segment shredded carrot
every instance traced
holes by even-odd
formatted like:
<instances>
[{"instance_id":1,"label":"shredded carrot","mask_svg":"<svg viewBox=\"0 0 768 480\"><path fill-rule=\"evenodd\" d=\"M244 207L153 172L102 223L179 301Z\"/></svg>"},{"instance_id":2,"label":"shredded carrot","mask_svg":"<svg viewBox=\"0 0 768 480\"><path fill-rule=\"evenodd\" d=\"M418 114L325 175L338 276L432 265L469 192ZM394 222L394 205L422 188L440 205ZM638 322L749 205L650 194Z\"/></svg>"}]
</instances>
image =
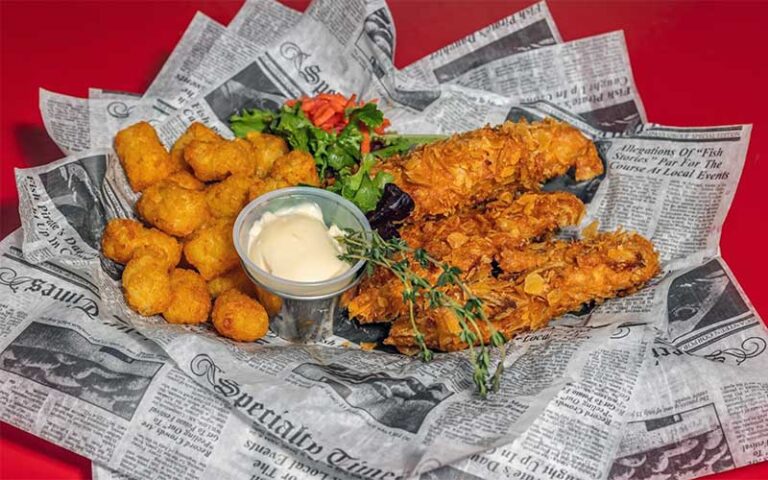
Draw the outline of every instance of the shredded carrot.
<instances>
[{"instance_id":1,"label":"shredded carrot","mask_svg":"<svg viewBox=\"0 0 768 480\"><path fill-rule=\"evenodd\" d=\"M354 108L363 106L367 103L377 103L377 98L368 102L358 101L355 93L348 98L338 93L321 93L314 97L303 96L297 99L289 100L284 103L290 107L295 106L297 102L301 102L301 110L314 125L328 132L340 133L348 124L347 111ZM364 139L361 144L361 152L365 154L370 152L371 144L371 134L366 126L359 124ZM385 130L391 124L387 118L381 125L372 131L379 135L383 135Z\"/></svg>"},{"instance_id":2,"label":"shredded carrot","mask_svg":"<svg viewBox=\"0 0 768 480\"><path fill-rule=\"evenodd\" d=\"M367 128L365 127L361 128L361 130L363 138L363 140L361 144L361 153L364 154L370 153L371 142L370 139L370 135Z\"/></svg>"}]
</instances>

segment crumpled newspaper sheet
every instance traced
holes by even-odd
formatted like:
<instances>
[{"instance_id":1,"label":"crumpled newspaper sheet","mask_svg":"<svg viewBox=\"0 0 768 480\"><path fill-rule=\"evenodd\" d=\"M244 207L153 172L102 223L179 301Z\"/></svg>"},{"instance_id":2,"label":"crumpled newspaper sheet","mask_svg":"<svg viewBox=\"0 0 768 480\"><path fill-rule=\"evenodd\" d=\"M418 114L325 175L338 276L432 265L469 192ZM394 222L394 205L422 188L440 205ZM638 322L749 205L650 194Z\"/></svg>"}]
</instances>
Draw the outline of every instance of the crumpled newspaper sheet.
<instances>
[{"instance_id":1,"label":"crumpled newspaper sheet","mask_svg":"<svg viewBox=\"0 0 768 480\"><path fill-rule=\"evenodd\" d=\"M684 129L647 124L621 32L563 43L545 3L533 5L402 70L394 69L395 29L385 2L316 0L303 16L267 0L249 1L227 29L198 14L146 95L141 98L94 89L86 100L41 91L41 110L50 135L70 156L47 166L17 171L23 230L4 240L0 290L4 310L0 418L74 450L109 468L95 470L97 476L125 475L137 478L208 478L221 475L260 478L587 478L646 478L671 472L684 478L766 459L766 452L747 448L763 438L759 428L765 418L742 406L764 387L766 331L718 254L719 227L732 199L749 140L749 126ZM168 144L193 120L205 121L227 135L226 119L244 107L277 105L285 98L331 89L378 97L399 131L425 133L463 130L508 119L554 117L571 122L595 140L609 169L604 177L582 185L560 179L547 187L572 191L588 202L588 221L599 219L606 229L624 225L654 239L665 262L665 273L642 292L557 321L546 329L512 339L501 391L486 401L474 396L466 353L440 355L430 364L392 354L357 350L353 343L377 335L340 317L334 336L322 345L296 346L272 336L249 346L221 340L206 327L181 327L136 315L125 306L119 284L120 267L100 257L98 240L108 218L133 216L133 195L110 146L115 131L142 118L154 122ZM285 27L261 37L259 25L279 25ZM10 407L25 401L34 406L18 411ZM693 374L708 381L690 383Z\"/></svg>"}]
</instances>

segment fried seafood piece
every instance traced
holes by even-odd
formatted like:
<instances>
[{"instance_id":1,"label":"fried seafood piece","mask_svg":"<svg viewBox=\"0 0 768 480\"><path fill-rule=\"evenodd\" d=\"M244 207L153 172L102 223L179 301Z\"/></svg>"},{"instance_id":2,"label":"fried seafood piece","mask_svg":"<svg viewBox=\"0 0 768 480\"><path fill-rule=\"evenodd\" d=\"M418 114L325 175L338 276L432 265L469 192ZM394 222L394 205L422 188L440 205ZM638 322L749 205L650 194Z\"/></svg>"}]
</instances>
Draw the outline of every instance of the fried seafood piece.
<instances>
[{"instance_id":1,"label":"fried seafood piece","mask_svg":"<svg viewBox=\"0 0 768 480\"><path fill-rule=\"evenodd\" d=\"M263 194L277 189L300 185L319 186L320 182L314 158L309 153L297 150L295 150L276 159L265 179L256 182L250 187L248 197L250 201Z\"/></svg>"},{"instance_id":2,"label":"fried seafood piece","mask_svg":"<svg viewBox=\"0 0 768 480\"><path fill-rule=\"evenodd\" d=\"M249 176L241 174L233 174L222 181L209 186L205 192L207 205L212 215L216 217L236 217L248 201L248 193L250 188L255 182L253 178Z\"/></svg>"},{"instance_id":3,"label":"fried seafood piece","mask_svg":"<svg viewBox=\"0 0 768 480\"><path fill-rule=\"evenodd\" d=\"M464 272L465 280L488 275L492 268L492 262L500 260L504 252L549 236L561 228L579 223L585 211L584 204L572 194L563 192L549 193L528 193L516 198L510 193L505 193L482 209L471 210L452 216L407 225L401 229L401 237L413 248L422 248L439 261L448 263L459 268ZM386 270L377 269L373 276L363 280L355 296L347 295L343 298L351 316L363 323L386 321L405 312L406 307L401 300L403 288L401 282ZM436 277L439 272L431 272L431 276Z\"/></svg>"},{"instance_id":4,"label":"fried seafood piece","mask_svg":"<svg viewBox=\"0 0 768 480\"><path fill-rule=\"evenodd\" d=\"M564 174L573 168L577 181L585 180L603 174L603 166L593 143L572 126L549 118L538 122L507 122L496 127L486 127L458 135L418 148L406 156L390 159L373 169L391 173L396 184L413 198L415 207L409 221L416 221L426 216L447 215L467 207L495 198L503 191L512 192L535 191L548 179Z\"/></svg>"},{"instance_id":5,"label":"fried seafood piece","mask_svg":"<svg viewBox=\"0 0 768 480\"><path fill-rule=\"evenodd\" d=\"M164 179L165 182L172 183L189 190L201 190L205 189L205 184L192 175L189 171L181 170Z\"/></svg>"},{"instance_id":6,"label":"fried seafood piece","mask_svg":"<svg viewBox=\"0 0 768 480\"><path fill-rule=\"evenodd\" d=\"M255 174L259 177L265 177L271 169L275 161L282 156L289 153L289 147L283 138L273 135L257 132L247 132L245 139L255 147L255 157L256 169Z\"/></svg>"},{"instance_id":7,"label":"fried seafood piece","mask_svg":"<svg viewBox=\"0 0 768 480\"><path fill-rule=\"evenodd\" d=\"M166 233L179 237L184 237L191 234L210 218L210 213L207 206L205 192L187 189L172 182L162 181L146 189L136 204L137 211L144 220Z\"/></svg>"},{"instance_id":8,"label":"fried seafood piece","mask_svg":"<svg viewBox=\"0 0 768 480\"><path fill-rule=\"evenodd\" d=\"M214 327L219 334L234 340L244 342L254 341L264 336L267 332L269 324L269 319L266 311L260 303L236 289L230 289L219 295L214 304L212 318Z\"/></svg>"},{"instance_id":9,"label":"fried seafood piece","mask_svg":"<svg viewBox=\"0 0 768 480\"><path fill-rule=\"evenodd\" d=\"M207 321L211 308L211 297L205 280L196 272L192 270L175 268L170 275L171 298L168 307L163 310L162 314L169 323L180 324L198 324Z\"/></svg>"},{"instance_id":10,"label":"fried seafood piece","mask_svg":"<svg viewBox=\"0 0 768 480\"><path fill-rule=\"evenodd\" d=\"M166 256L163 251L153 245L149 245L138 249L125 267L122 277L122 285L126 302L132 309L141 315L148 316L161 313L167 309L171 302L172 294L170 275L170 269L168 265Z\"/></svg>"},{"instance_id":11,"label":"fried seafood piece","mask_svg":"<svg viewBox=\"0 0 768 480\"><path fill-rule=\"evenodd\" d=\"M169 153L161 142L154 128L148 122L139 122L119 131L114 139L114 147L132 189L136 192L141 191L167 177L179 169L172 161Z\"/></svg>"},{"instance_id":12,"label":"fried seafood piece","mask_svg":"<svg viewBox=\"0 0 768 480\"><path fill-rule=\"evenodd\" d=\"M239 264L239 257L233 243L233 233L234 219L222 219L214 220L197 230L185 243L183 248L184 256L188 263L196 268L205 280L210 280L227 272Z\"/></svg>"},{"instance_id":13,"label":"fried seafood piece","mask_svg":"<svg viewBox=\"0 0 768 480\"><path fill-rule=\"evenodd\" d=\"M252 175L256 172L255 153L251 143L241 138L231 140L208 141L192 140L184 149L184 159L191 167L196 177L204 182L221 180L232 174Z\"/></svg>"},{"instance_id":14,"label":"fried seafood piece","mask_svg":"<svg viewBox=\"0 0 768 480\"><path fill-rule=\"evenodd\" d=\"M252 282L240 265L226 273L209 281L207 286L212 297L217 298L221 293L234 288L249 296L257 298L267 311L270 317L279 313L282 308L282 299L278 296L272 293L260 286Z\"/></svg>"},{"instance_id":15,"label":"fried seafood piece","mask_svg":"<svg viewBox=\"0 0 768 480\"><path fill-rule=\"evenodd\" d=\"M489 277L469 284L470 291L484 301L486 314L493 324L508 339L520 332L542 328L552 319L580 308L584 303L595 302L600 303L607 299L634 293L659 272L659 258L651 242L638 234L619 231L598 234L589 240L573 241L552 240L546 243L530 245L522 249L535 249L538 261L509 279ZM460 329L457 317L445 309L420 311L417 320L420 330L425 333L427 345L431 348L447 351L459 350L466 347L457 336ZM402 315L393 325L386 343L406 352L412 351L416 345L408 318ZM489 333L484 324L479 324L484 341L488 341Z\"/></svg>"},{"instance_id":16,"label":"fried seafood piece","mask_svg":"<svg viewBox=\"0 0 768 480\"><path fill-rule=\"evenodd\" d=\"M188 169L189 167L184 158L184 149L194 140L205 142L216 142L224 140L219 134L212 129L199 122L193 122L181 136L176 141L172 147L170 153L172 162L180 169Z\"/></svg>"},{"instance_id":17,"label":"fried seafood piece","mask_svg":"<svg viewBox=\"0 0 768 480\"><path fill-rule=\"evenodd\" d=\"M145 228L140 222L130 219L114 219L109 221L104 231L101 243L103 252L106 257L120 264L125 264L129 262L136 251L142 247L153 246L161 250L165 256L169 268L175 267L180 261L182 248L176 239L154 228Z\"/></svg>"}]
</instances>

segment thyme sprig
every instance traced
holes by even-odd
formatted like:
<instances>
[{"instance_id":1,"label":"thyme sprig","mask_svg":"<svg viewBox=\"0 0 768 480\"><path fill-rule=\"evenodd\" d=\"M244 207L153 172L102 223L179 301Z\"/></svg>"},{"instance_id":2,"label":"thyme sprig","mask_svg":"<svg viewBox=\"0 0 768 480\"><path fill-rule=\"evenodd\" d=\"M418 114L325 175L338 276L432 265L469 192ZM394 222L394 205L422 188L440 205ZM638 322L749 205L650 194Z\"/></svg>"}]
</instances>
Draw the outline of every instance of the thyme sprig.
<instances>
[{"instance_id":1,"label":"thyme sprig","mask_svg":"<svg viewBox=\"0 0 768 480\"><path fill-rule=\"evenodd\" d=\"M473 370L473 381L481 397L486 397L489 391L498 391L506 354L505 337L489 320L483 308L483 301L472 292L461 277L461 269L436 259L423 249L410 247L402 238L383 239L376 231L367 234L359 231L347 230L343 236L337 238L345 250L340 259L353 263L365 259L369 275L376 266L390 271L403 285L403 301L407 304L410 322L421 359L427 363L435 356L426 343L424 333L419 330L416 318L418 298L422 299L422 306L430 309L447 308L456 316L460 327L457 337L467 345ZM490 375L491 351L483 341L483 336L478 322L484 323L490 335L489 343L500 350L500 359L492 376ZM413 269L410 258L424 269L437 268L440 272L434 284ZM445 292L452 287L458 288L465 299L463 304Z\"/></svg>"}]
</instances>

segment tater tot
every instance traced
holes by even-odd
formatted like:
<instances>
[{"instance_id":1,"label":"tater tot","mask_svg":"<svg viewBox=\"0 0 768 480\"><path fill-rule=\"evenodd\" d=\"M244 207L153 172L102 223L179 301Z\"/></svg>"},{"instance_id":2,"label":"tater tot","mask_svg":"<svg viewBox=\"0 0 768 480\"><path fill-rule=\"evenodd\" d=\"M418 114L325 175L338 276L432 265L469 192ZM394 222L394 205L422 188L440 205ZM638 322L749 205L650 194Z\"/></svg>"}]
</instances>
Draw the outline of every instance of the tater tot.
<instances>
[{"instance_id":1,"label":"tater tot","mask_svg":"<svg viewBox=\"0 0 768 480\"><path fill-rule=\"evenodd\" d=\"M169 305L162 313L164 317L169 323L180 324L198 324L207 321L211 308L211 297L206 282L198 273L191 270L177 268L172 271L170 276L171 298Z\"/></svg>"},{"instance_id":2,"label":"tater tot","mask_svg":"<svg viewBox=\"0 0 768 480\"><path fill-rule=\"evenodd\" d=\"M169 269L166 261L165 254L159 249L153 246L139 248L123 270L122 284L127 304L140 315L147 316L158 314L164 311L170 305L172 294Z\"/></svg>"},{"instance_id":3,"label":"tater tot","mask_svg":"<svg viewBox=\"0 0 768 480\"><path fill-rule=\"evenodd\" d=\"M209 280L223 274L238 265L239 257L233 243L233 233L234 219L217 219L197 230L185 244L183 250L186 260L200 272L204 279Z\"/></svg>"},{"instance_id":4,"label":"tater tot","mask_svg":"<svg viewBox=\"0 0 768 480\"><path fill-rule=\"evenodd\" d=\"M183 154L185 148L191 141L196 140L208 142L215 142L223 140L221 136L213 130L203 124L198 122L193 122L187 129L175 142L171 149L170 155L173 163L181 169L187 169L188 167Z\"/></svg>"},{"instance_id":5,"label":"tater tot","mask_svg":"<svg viewBox=\"0 0 768 480\"><path fill-rule=\"evenodd\" d=\"M156 229L145 228L140 222L130 219L113 219L108 222L102 237L102 251L106 257L118 263L125 264L130 261L137 249L151 245L160 249L166 255L168 267L175 267L180 261L182 248L176 239Z\"/></svg>"},{"instance_id":6,"label":"tater tot","mask_svg":"<svg viewBox=\"0 0 768 480\"><path fill-rule=\"evenodd\" d=\"M236 217L248 201L248 191L254 181L251 177L240 174L234 174L220 182L209 186L206 192L206 199L209 209L213 216L218 217Z\"/></svg>"},{"instance_id":7,"label":"tater tot","mask_svg":"<svg viewBox=\"0 0 768 480\"><path fill-rule=\"evenodd\" d=\"M281 311L283 303L282 299L259 285L254 285L256 296L259 301L266 310L269 316L272 317L276 315Z\"/></svg>"},{"instance_id":8,"label":"tater tot","mask_svg":"<svg viewBox=\"0 0 768 480\"><path fill-rule=\"evenodd\" d=\"M181 170L167 177L164 181L175 184L181 187L191 190L201 190L205 189L205 184L192 175L191 173L185 170Z\"/></svg>"},{"instance_id":9,"label":"tater tot","mask_svg":"<svg viewBox=\"0 0 768 480\"><path fill-rule=\"evenodd\" d=\"M255 148L255 157L256 169L255 174L260 177L265 177L271 169L275 160L289 152L289 147L283 138L274 135L266 134L259 132L248 132L245 137Z\"/></svg>"},{"instance_id":10,"label":"tater tot","mask_svg":"<svg viewBox=\"0 0 768 480\"><path fill-rule=\"evenodd\" d=\"M141 191L167 177L179 168L171 161L169 153L160 141L155 129L148 122L140 122L119 131L115 137L114 146L132 189L137 192Z\"/></svg>"},{"instance_id":11,"label":"tater tot","mask_svg":"<svg viewBox=\"0 0 768 480\"><path fill-rule=\"evenodd\" d=\"M183 237L192 233L210 218L204 192L186 189L174 183L165 181L154 185L146 190L136 204L136 208L143 219L164 232L179 237Z\"/></svg>"},{"instance_id":12,"label":"tater tot","mask_svg":"<svg viewBox=\"0 0 768 480\"><path fill-rule=\"evenodd\" d=\"M237 265L236 267L225 273L212 279L207 283L210 294L214 299L226 291L234 288L250 296L256 296L255 284L251 281L240 265Z\"/></svg>"},{"instance_id":13,"label":"tater tot","mask_svg":"<svg viewBox=\"0 0 768 480\"><path fill-rule=\"evenodd\" d=\"M248 202L264 194L277 189L300 185L320 186L320 181L314 159L309 153L295 150L278 158L274 163L266 178L255 182L249 189L248 196Z\"/></svg>"},{"instance_id":14,"label":"tater tot","mask_svg":"<svg viewBox=\"0 0 768 480\"><path fill-rule=\"evenodd\" d=\"M267 333L269 324L267 312L260 303L235 289L230 289L219 296L214 303L212 318L213 324L218 333L224 336L237 341L254 341L262 337Z\"/></svg>"},{"instance_id":15,"label":"tater tot","mask_svg":"<svg viewBox=\"0 0 768 480\"><path fill-rule=\"evenodd\" d=\"M309 153L299 150L295 150L277 159L274 163L269 173L269 178L274 178L282 180L292 185L301 185L319 186L320 182L314 158Z\"/></svg>"},{"instance_id":16,"label":"tater tot","mask_svg":"<svg viewBox=\"0 0 768 480\"><path fill-rule=\"evenodd\" d=\"M282 308L282 299L278 296L272 293L260 286L252 282L243 269L239 264L238 266L226 273L213 279L208 282L208 288L212 297L216 298L224 292L231 289L236 289L249 296L257 298L260 303L264 306L270 317L276 315Z\"/></svg>"},{"instance_id":17,"label":"tater tot","mask_svg":"<svg viewBox=\"0 0 768 480\"><path fill-rule=\"evenodd\" d=\"M254 149L248 141L239 138L234 140L223 140L216 142L208 142L197 140L191 141L184 150L184 159L192 168L195 176L202 181L212 181L221 180L232 174L254 175L255 171Z\"/></svg>"}]
</instances>

